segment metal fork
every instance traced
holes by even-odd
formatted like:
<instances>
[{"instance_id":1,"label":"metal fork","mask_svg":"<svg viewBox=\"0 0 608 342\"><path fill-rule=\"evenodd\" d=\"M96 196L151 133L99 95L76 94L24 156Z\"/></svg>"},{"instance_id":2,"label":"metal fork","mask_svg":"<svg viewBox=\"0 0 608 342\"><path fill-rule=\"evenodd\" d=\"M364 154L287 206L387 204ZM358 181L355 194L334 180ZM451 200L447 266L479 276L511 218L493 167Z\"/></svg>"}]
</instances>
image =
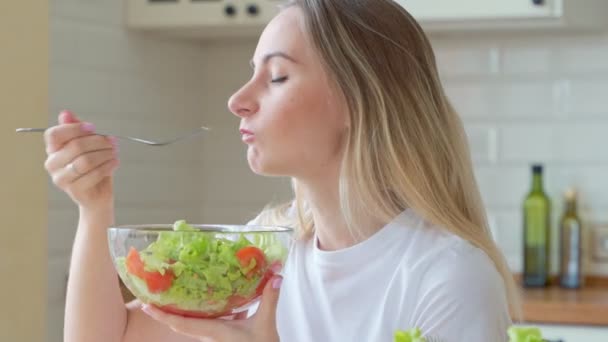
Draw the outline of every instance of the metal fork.
<instances>
[{"instance_id":1,"label":"metal fork","mask_svg":"<svg viewBox=\"0 0 608 342\"><path fill-rule=\"evenodd\" d=\"M168 140L162 141L155 141L134 137L128 136L124 136L116 135L108 133L103 133L95 132L96 135L106 136L110 136L115 137L121 139L128 140L152 146L166 146L185 139L190 138L201 133L201 132L210 130L210 128L202 126L192 131ZM20 128L16 129L17 134L18 133L44 132L49 128Z\"/></svg>"}]
</instances>

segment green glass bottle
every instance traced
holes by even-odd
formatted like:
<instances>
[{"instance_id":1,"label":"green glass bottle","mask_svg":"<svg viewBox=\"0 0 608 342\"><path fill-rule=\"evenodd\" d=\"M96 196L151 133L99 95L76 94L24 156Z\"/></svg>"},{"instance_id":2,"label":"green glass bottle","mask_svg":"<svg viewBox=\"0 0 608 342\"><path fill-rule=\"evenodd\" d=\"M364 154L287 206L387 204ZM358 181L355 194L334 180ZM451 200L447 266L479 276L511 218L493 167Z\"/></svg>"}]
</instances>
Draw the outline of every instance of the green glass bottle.
<instances>
[{"instance_id":1,"label":"green glass bottle","mask_svg":"<svg viewBox=\"0 0 608 342\"><path fill-rule=\"evenodd\" d=\"M560 221L560 286L567 288L580 288L582 284L582 226L581 221L577 213L577 205L576 192L570 188L565 194L565 211Z\"/></svg>"},{"instance_id":2,"label":"green glass bottle","mask_svg":"<svg viewBox=\"0 0 608 342\"><path fill-rule=\"evenodd\" d=\"M543 287L548 285L549 273L550 267L549 263L550 253L550 217L551 207L550 200L543 190L543 165L533 165L532 170L532 189L525 199L523 208L524 230L524 258L523 285L527 287Z\"/></svg>"}]
</instances>

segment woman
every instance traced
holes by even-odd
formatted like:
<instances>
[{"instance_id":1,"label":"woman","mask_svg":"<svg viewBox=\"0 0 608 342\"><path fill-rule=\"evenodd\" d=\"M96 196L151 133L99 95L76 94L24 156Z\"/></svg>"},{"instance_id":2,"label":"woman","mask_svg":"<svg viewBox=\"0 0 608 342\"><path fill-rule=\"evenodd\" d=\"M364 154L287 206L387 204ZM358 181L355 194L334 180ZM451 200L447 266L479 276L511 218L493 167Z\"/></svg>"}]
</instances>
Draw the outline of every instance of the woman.
<instances>
[{"instance_id":1,"label":"woman","mask_svg":"<svg viewBox=\"0 0 608 342\"><path fill-rule=\"evenodd\" d=\"M240 118L243 141L248 145L247 160L256 174L292 176L295 200L282 207L265 210L255 222L294 225L300 233L284 268L284 281L278 276L268 284L256 314L231 320L197 320L168 315L135 302L124 307L105 241L105 228L113 222L112 174L118 164L114 140L95 135L93 125L80 122L70 112L60 114L60 124L46 133L48 157L46 166L56 185L67 192L80 207L80 220L73 253L66 311L65 341L133 342L138 341L178 342L197 341L307 342L312 341L391 341L396 329L420 328L426 335L450 342L473 342L504 341L510 321L508 303L517 303L515 287L506 263L491 238L473 172L463 127L441 87L431 46L418 24L407 12L390 0L297 0L287 4L262 33L252 61L253 76L229 101L229 109Z\"/></svg>"}]
</instances>

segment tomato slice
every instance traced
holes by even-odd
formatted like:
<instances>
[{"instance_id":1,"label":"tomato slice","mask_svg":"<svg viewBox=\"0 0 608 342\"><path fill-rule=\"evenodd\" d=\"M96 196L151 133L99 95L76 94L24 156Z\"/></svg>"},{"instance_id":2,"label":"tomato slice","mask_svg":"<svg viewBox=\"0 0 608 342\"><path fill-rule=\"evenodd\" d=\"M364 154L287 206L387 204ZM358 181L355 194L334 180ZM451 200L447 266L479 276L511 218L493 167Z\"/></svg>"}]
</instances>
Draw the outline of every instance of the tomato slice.
<instances>
[{"instance_id":1,"label":"tomato slice","mask_svg":"<svg viewBox=\"0 0 608 342\"><path fill-rule=\"evenodd\" d=\"M171 287L174 277L174 273L170 270L166 270L164 275L157 271L153 272L145 272L145 279L148 289L152 293L161 293L167 291Z\"/></svg>"},{"instance_id":2,"label":"tomato slice","mask_svg":"<svg viewBox=\"0 0 608 342\"><path fill-rule=\"evenodd\" d=\"M170 270L166 270L164 275L157 271L151 272L145 271L143 262L137 250L133 247L131 247L126 259L126 268L129 273L145 281L147 285L148 289L151 293L160 293L168 290L171 286L174 278L174 273Z\"/></svg>"},{"instance_id":3,"label":"tomato slice","mask_svg":"<svg viewBox=\"0 0 608 342\"><path fill-rule=\"evenodd\" d=\"M256 263L255 267L248 271L249 272L245 275L249 277L254 274L260 270L263 270L266 266L266 259L263 251L258 248L254 246L247 246L242 248L236 252L236 256L240 263L243 268L249 266L252 259L255 259Z\"/></svg>"},{"instance_id":4,"label":"tomato slice","mask_svg":"<svg viewBox=\"0 0 608 342\"><path fill-rule=\"evenodd\" d=\"M139 252L133 247L131 247L127 256L126 261L126 267L128 272L133 275L143 279L145 278L144 264L140 257Z\"/></svg>"}]
</instances>

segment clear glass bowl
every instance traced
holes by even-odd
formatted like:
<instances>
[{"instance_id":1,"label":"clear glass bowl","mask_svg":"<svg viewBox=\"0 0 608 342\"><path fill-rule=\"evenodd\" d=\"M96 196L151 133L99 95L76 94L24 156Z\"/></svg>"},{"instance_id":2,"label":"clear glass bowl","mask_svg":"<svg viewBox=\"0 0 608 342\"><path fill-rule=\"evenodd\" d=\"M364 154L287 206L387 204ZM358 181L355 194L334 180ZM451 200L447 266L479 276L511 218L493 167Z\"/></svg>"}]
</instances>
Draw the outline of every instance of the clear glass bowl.
<instances>
[{"instance_id":1,"label":"clear glass bowl","mask_svg":"<svg viewBox=\"0 0 608 342\"><path fill-rule=\"evenodd\" d=\"M190 225L195 231L173 231L173 225L155 225L116 226L108 229L108 237L110 252L116 269L123 282L133 295L142 302L153 305L164 311L188 317L213 318L231 315L245 310L259 299L265 285L275 274L279 273L286 260L293 234L293 228L274 226L221 225Z\"/></svg>"}]
</instances>

